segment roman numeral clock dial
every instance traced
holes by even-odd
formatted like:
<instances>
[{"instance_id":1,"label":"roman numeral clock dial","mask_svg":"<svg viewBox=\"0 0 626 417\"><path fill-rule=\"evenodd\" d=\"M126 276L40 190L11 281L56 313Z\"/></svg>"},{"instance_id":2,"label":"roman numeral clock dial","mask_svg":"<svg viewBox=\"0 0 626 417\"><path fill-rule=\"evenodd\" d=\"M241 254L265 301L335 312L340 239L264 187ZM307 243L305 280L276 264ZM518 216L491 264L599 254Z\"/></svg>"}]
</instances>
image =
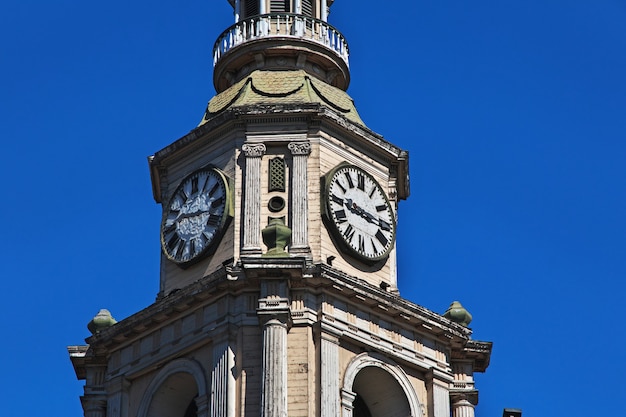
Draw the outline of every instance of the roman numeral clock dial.
<instances>
[{"instance_id":1,"label":"roman numeral clock dial","mask_svg":"<svg viewBox=\"0 0 626 417\"><path fill-rule=\"evenodd\" d=\"M386 258L394 245L396 224L395 216L390 203L383 189L371 175L356 166L345 164L341 164L330 172L326 177L323 197L325 217L330 231L335 239L350 255L367 262L375 262Z\"/></svg>"},{"instance_id":2,"label":"roman numeral clock dial","mask_svg":"<svg viewBox=\"0 0 626 417\"><path fill-rule=\"evenodd\" d=\"M161 225L161 237L162 249L167 258L183 267L190 265L211 253L220 239L228 222L232 216L231 211L229 183L225 175L215 168L206 168L195 172L183 179L173 194L168 204L164 209L163 219Z\"/></svg>"}]
</instances>

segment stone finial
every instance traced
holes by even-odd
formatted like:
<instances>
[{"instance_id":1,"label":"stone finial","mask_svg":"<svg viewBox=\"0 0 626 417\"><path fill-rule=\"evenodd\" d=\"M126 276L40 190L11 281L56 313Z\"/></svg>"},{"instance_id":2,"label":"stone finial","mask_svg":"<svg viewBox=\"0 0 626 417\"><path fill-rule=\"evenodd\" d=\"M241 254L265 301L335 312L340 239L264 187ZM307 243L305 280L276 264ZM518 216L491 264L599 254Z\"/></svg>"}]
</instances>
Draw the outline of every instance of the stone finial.
<instances>
[{"instance_id":1,"label":"stone finial","mask_svg":"<svg viewBox=\"0 0 626 417\"><path fill-rule=\"evenodd\" d=\"M268 251L262 257L287 257L290 255L285 251L285 247L290 243L292 232L290 228L285 225L284 217L277 218L270 218L269 223L262 231L263 241L268 248Z\"/></svg>"},{"instance_id":2,"label":"stone finial","mask_svg":"<svg viewBox=\"0 0 626 417\"><path fill-rule=\"evenodd\" d=\"M450 306L442 316L450 320L463 326L467 327L472 320L472 315L457 301L453 301Z\"/></svg>"},{"instance_id":3,"label":"stone finial","mask_svg":"<svg viewBox=\"0 0 626 417\"><path fill-rule=\"evenodd\" d=\"M117 323L117 322L112 316L110 312L106 309L101 309L95 317L89 322L87 326L89 331L94 335L98 333L102 330L111 326Z\"/></svg>"}]
</instances>

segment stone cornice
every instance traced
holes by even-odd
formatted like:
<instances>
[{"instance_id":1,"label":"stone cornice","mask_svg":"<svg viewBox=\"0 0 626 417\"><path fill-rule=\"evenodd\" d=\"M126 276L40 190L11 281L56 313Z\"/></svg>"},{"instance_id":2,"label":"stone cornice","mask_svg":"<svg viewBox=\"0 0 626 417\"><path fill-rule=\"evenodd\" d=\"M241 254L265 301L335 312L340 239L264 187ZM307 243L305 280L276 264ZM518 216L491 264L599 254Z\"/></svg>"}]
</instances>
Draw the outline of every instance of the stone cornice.
<instances>
[{"instance_id":1,"label":"stone cornice","mask_svg":"<svg viewBox=\"0 0 626 417\"><path fill-rule=\"evenodd\" d=\"M399 197L404 200L409 194L408 173L408 152L397 147L366 127L350 120L327 106L316 104L282 104L280 105L255 105L231 108L219 114L148 158L150 168L154 197L157 202L161 201L159 172L170 158L176 158L220 137L231 135L237 131L241 131L241 139L245 137L244 132L248 123L271 122L272 118L280 117L282 122L289 119L298 120L312 126L317 119L328 129L337 131L338 134L347 135L358 143L370 148L370 152L376 153L398 165Z\"/></svg>"},{"instance_id":2,"label":"stone cornice","mask_svg":"<svg viewBox=\"0 0 626 417\"><path fill-rule=\"evenodd\" d=\"M462 355L467 358L473 359L474 365L474 372L485 372L490 363L490 359L493 346L492 342L479 341L473 340L468 340L463 349Z\"/></svg>"},{"instance_id":3,"label":"stone cornice","mask_svg":"<svg viewBox=\"0 0 626 417\"><path fill-rule=\"evenodd\" d=\"M468 340L472 332L469 328L454 323L440 315L414 303L370 284L363 280L345 274L326 265L318 265L321 270L321 275L345 286L340 291L344 297L354 297L371 306L385 311L389 315L403 318L407 322L423 326L424 330L438 334L448 339L452 337L462 338L464 344ZM371 301L366 302L367 298Z\"/></svg>"},{"instance_id":4,"label":"stone cornice","mask_svg":"<svg viewBox=\"0 0 626 417\"><path fill-rule=\"evenodd\" d=\"M473 360L475 372L483 372L489 364L492 343L470 340L471 330L450 321L438 314L389 292L385 291L362 280L345 274L325 264L310 264L306 257L274 258L247 257L243 259L234 266L226 265L206 277L159 300L141 311L86 339L89 344L89 353L86 346L71 347L70 353L78 376L86 361L90 362L130 342L152 330L172 321L193 308L229 293L239 293L246 290L259 291L259 280L272 279L287 279L291 288L311 291L318 294L322 292L357 303L381 315L398 320L399 325L433 336L451 348L453 357Z\"/></svg>"}]
</instances>

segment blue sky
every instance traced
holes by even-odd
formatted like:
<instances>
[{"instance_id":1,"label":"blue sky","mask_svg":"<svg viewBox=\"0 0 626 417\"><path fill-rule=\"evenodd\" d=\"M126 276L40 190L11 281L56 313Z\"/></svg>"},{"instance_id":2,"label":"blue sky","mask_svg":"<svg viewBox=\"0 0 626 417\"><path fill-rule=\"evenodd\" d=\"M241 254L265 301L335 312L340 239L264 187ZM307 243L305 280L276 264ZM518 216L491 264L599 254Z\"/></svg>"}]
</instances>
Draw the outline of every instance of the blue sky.
<instances>
[{"instance_id":1,"label":"blue sky","mask_svg":"<svg viewBox=\"0 0 626 417\"><path fill-rule=\"evenodd\" d=\"M486 374L477 376L480 400L476 416L500 416L503 407L521 407L527 417L614 415L626 388L624 304L626 291L626 80L626 3L622 0L506 0L387 2L336 0L329 18L350 43L352 81L349 90L366 125L410 153L412 197L400 204L398 242L400 292L404 297L442 314L452 300L460 300L473 315L474 339L494 341L493 360ZM0 264L4 296L0 306L3 340L0 352L4 377L0 381L1 415L79 416L82 382L76 381L64 346L84 343L86 324L100 308L108 308L119 321L153 302L158 289L160 207L152 200L146 157L195 128L213 94L211 50L215 38L233 21L227 0L144 1L10 0L0 3L0 105L2 190Z\"/></svg>"}]
</instances>

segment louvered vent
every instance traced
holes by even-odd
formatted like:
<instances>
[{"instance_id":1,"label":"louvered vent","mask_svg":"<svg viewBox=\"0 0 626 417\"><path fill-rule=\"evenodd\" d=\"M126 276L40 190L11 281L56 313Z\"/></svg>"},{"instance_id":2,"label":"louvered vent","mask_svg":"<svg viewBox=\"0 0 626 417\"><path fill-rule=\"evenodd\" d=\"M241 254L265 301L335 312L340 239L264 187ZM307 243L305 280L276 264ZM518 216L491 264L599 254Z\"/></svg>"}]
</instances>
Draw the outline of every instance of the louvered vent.
<instances>
[{"instance_id":1,"label":"louvered vent","mask_svg":"<svg viewBox=\"0 0 626 417\"><path fill-rule=\"evenodd\" d=\"M302 11L301 13L306 16L313 17L313 0L301 0L301 5Z\"/></svg>"},{"instance_id":2,"label":"louvered vent","mask_svg":"<svg viewBox=\"0 0 626 417\"><path fill-rule=\"evenodd\" d=\"M290 12L289 1L290 0L270 0L270 10L272 13L283 12Z\"/></svg>"},{"instance_id":3,"label":"louvered vent","mask_svg":"<svg viewBox=\"0 0 626 417\"><path fill-rule=\"evenodd\" d=\"M259 0L246 0L245 5L245 18L257 15L260 13L259 6Z\"/></svg>"}]
</instances>

